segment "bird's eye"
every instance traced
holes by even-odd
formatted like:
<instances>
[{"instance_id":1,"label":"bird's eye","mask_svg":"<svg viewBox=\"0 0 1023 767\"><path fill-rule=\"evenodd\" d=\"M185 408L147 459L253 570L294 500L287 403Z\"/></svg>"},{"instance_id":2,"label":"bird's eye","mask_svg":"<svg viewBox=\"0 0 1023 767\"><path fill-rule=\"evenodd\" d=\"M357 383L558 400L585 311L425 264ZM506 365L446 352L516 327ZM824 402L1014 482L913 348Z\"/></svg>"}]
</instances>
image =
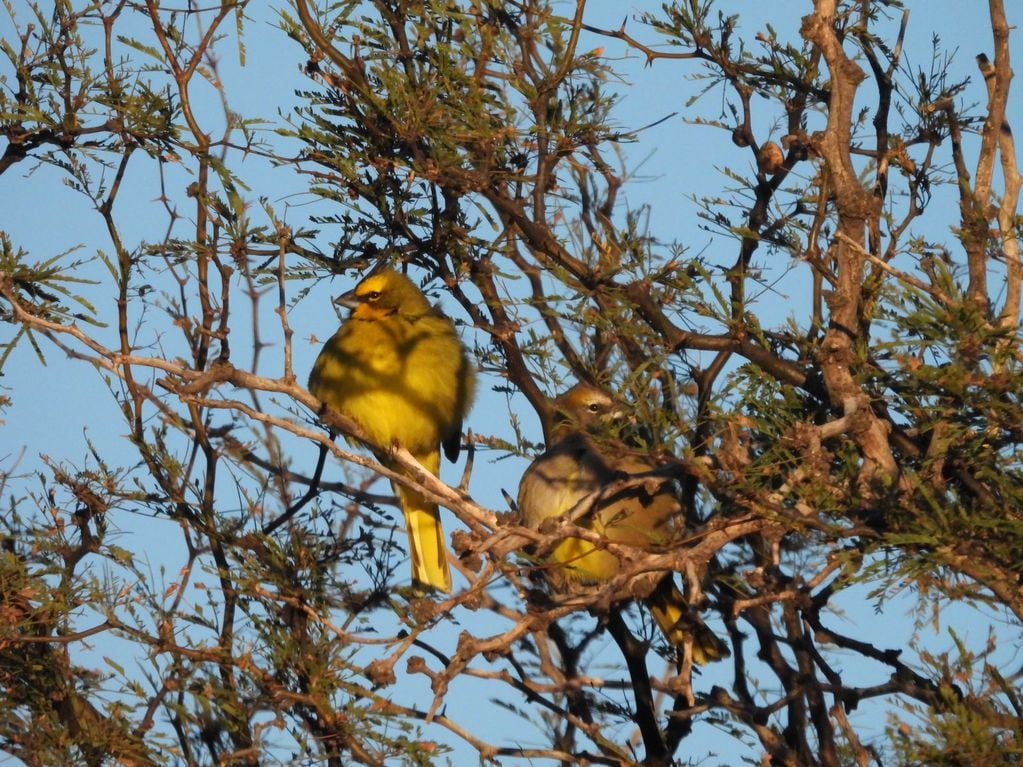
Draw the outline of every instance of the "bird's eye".
<instances>
[{"instance_id":1,"label":"bird's eye","mask_svg":"<svg viewBox=\"0 0 1023 767\"><path fill-rule=\"evenodd\" d=\"M371 302L377 301L380 297L381 293L378 291L372 291L365 294L364 299Z\"/></svg>"}]
</instances>

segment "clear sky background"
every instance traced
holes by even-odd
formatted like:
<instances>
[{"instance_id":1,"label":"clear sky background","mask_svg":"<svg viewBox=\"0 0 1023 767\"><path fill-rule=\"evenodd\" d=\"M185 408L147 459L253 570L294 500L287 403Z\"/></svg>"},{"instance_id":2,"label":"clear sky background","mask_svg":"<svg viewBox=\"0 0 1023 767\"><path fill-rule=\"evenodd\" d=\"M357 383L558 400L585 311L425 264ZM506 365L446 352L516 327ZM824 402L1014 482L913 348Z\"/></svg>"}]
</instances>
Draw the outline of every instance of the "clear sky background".
<instances>
[{"instance_id":1,"label":"clear sky background","mask_svg":"<svg viewBox=\"0 0 1023 767\"><path fill-rule=\"evenodd\" d=\"M625 187L622 205L635 209L649 204L649 232L664 243L680 241L712 263L731 264L735 258L735 242L700 229L691 196L718 191L730 184L720 170L725 166L748 168L750 155L732 145L725 131L684 124L685 119L725 117L720 91L709 92L693 105L686 105L702 86L691 79L701 66L695 62L658 61L646 68L643 57L620 41L585 35L579 50L600 49L622 75L617 121L627 129L659 123L640 134L640 142L621 147L635 178ZM4 367L0 387L14 402L0 417L0 467L16 470L25 479L22 488L39 489L31 475L43 468L42 456L82 462L91 438L109 460L130 464L137 459L122 435L127 430L101 376L43 343L46 366L24 342ZM82 245L77 257L110 247L100 219L86 199L65 185L55 169L24 162L0 177L0 227L39 261ZM220 47L220 69L233 110L247 116L266 118L268 131L300 101L293 91L312 86L300 72L306 58L300 48L277 29L271 4L252 4L246 29L247 66L239 67L236 47L226 41ZM945 0L912 1L903 64L910 69L930 69L933 35L955 56L954 78L972 78L964 101L982 106L987 98L972 57L992 50L986 3ZM848 625L876 624L875 638L886 647L929 647L939 652L954 647L946 629L951 626L974 643L985 641L989 626L1007 627L1000 615L984 621L965 608L948 609L930 626L917 626L905 611L909 602L896 597L877 612L877 601L862 593L862 601L844 600ZM151 165L137 163L115 211L127 244L161 241L168 223ZM319 284L288 318L295 332L295 369L303 381L321 343L337 326L330 298L351 287L355 277L349 274ZM304 180L288 168L274 168L250 155L241 166L252 203L264 195L296 229L325 207L304 193ZM542 745L541 736L482 702L496 691L489 686L461 679L446 702L455 721L475 720L478 733L492 742ZM121 547L142 552L172 580L183 561L171 523L121 516ZM722 2L722 10L743 14L736 35L755 48L754 35L770 22L779 36L797 39L800 17L812 10L810 2ZM479 401L467 425L476 432L514 438L508 422L508 406L520 414L530 436L539 441L538 424L523 399L492 393L484 380ZM470 490L480 503L503 511L502 488L513 495L525 461L478 454ZM646 42L659 41L655 34L630 19L639 11L659 9L660 2L623 3L590 1L586 22L615 29L627 18L629 31ZM780 278L776 292L761 299L765 325L782 323L794 308L783 278L790 263L764 264ZM954 196L930 209L923 224L933 239L943 239L958 217ZM113 296L106 283L88 292L111 325L97 334L113 345ZM716 764L735 764L739 755L753 755L720 732L715 738ZM759 142L784 133L780 125L770 135L773 105L756 100ZM187 212L183 191L191 179L179 169L167 166L167 185ZM393 693L403 700L424 699L422 677L400 680ZM310 471L317 453L313 445L297 445L295 469ZM688 740L678 758L699 757L708 746L700 737ZM865 718L879 735L884 719L867 704L853 716ZM465 623L450 627L452 637L487 616L458 615ZM457 751L452 764L470 764L474 756L451 737ZM272 300L263 302L265 332L275 328ZM1010 123L1023 126L1019 96L1011 102ZM705 673L727 680L728 664L717 664ZM868 678L883 670L865 666L845 670ZM278 376L272 352L259 372ZM1023 11L1009 2L1010 23L1019 23ZM10 37L10 19L0 16L0 36ZM1006 660L1017 650L1013 641L998 650ZM459 468L444 467L444 478L457 482ZM99 261L90 267L99 281L107 275ZM15 13L26 14L25 0L13 0ZM245 365L249 352L239 349L234 362ZM0 340L10 338L10 327L0 330ZM321 245L327 248L330 232L325 229ZM444 308L457 315L457 307L447 303ZM429 736L444 739L434 728ZM497 630L480 624L479 631Z\"/></svg>"}]
</instances>

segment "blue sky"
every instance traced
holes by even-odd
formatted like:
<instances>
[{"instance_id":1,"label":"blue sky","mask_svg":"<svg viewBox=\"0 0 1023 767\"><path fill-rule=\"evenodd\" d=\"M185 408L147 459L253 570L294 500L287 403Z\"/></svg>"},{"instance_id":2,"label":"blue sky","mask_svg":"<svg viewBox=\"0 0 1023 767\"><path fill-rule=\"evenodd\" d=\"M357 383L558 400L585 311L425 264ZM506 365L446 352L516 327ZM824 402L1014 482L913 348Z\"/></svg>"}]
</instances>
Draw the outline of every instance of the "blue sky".
<instances>
[{"instance_id":1,"label":"blue sky","mask_svg":"<svg viewBox=\"0 0 1023 767\"><path fill-rule=\"evenodd\" d=\"M644 132L639 143L622 147L629 166L635 169L635 180L626 187L622 203L632 208L649 205L649 231L664 242L681 241L713 263L730 264L735 258L734 242L699 229L691 197L727 186L722 167L748 167L751 159L731 144L725 131L683 123L695 117L719 118L720 92L709 93L691 107L686 103L700 86L690 78L699 68L694 62L657 61L647 68L641 55L620 41L584 36L581 51L599 47L623 74L618 122L631 127L650 125L674 112L678 114ZM14 403L1 417L0 465L27 475L42 469L42 456L79 461L86 454L88 437L126 463L135 459L121 436L126 430L102 377L44 344L45 368L24 343L5 368L0 384ZM84 244L75 256L92 256L96 248L110 249L100 220L83 197L64 185L55 169L23 163L0 177L0 195L6 211L1 226L39 261ZM276 29L269 6L253 7L247 27L247 64L240 68L232 45L221 46L221 73L236 112L275 120L278 109L288 111L297 101L293 90L308 86L300 71L305 58L299 48ZM955 72L973 79L964 101L982 104L986 98L973 61L974 54L992 49L985 7L982 3L912 2L904 58L909 66L929 68L932 35L957 48ZM916 627L905 613L907 603L896 597L880 615L866 596L861 603L846 604L850 625L873 621L889 646L952 647L942 623L954 623L974 641L984 640L988 625L957 609L942 613L934 630ZM115 212L127 243L162 239L167 220L150 167L140 163L127 181L133 193L121 197ZM327 338L337 322L329 298L352 286L348 275L319 285L289 317L295 332L295 369L303 380L319 347L311 337ZM304 224L311 210L320 210L304 193L304 181L286 168L275 169L251 156L240 163L252 200L264 195L294 227ZM744 14L737 35L749 40L769 21L781 36L797 36L800 16L810 12L810 2L736 2L719 4ZM503 510L502 488L513 494L525 461L478 455L471 490L479 502ZM124 519L122 547L141 550L157 565L165 564L171 579L181 559L173 535L165 535L159 522ZM492 691L479 682L463 680L448 702L453 718L478 716L480 733L494 728L493 709L480 703ZM468 426L479 432L512 437L507 421L508 399L484 387ZM660 4L591 2L585 20L600 27L617 28L625 17ZM953 198L929 211L925 226L933 226L933 239L943 239L958 216ZM781 323L794 306L782 280L776 293L763 299L765 314ZM187 206L182 194L190 179L181 168L165 164L167 186ZM401 680L394 694L410 701L424 696L421 678ZM513 398L509 406L521 414L529 434L539 440L537 424L521 398ZM521 731L524 742L541 743L540 736L511 721L500 724L508 738ZM101 315L112 320L112 300L104 287L94 293ZM721 737L720 763L728 764L744 750ZM678 758L698 757L706 746L696 737L687 742ZM654 41L654 34L630 20L628 29L640 39ZM882 724L867 705L857 716L868 716L879 734ZM264 329L273 329L272 301L266 300ZM1009 121L1020 126L1020 100L1016 98ZM765 122L776 117L762 101L756 102ZM310 467L316 456L313 446L300 446ZM456 482L460 470L446 465L444 477ZM480 617L465 615L453 635ZM9 36L9 19L0 18L0 36ZM854 666L849 673L872 674L880 670ZM782 276L790 264L765 264ZM98 261L90 268L99 280L106 274ZM721 664L708 671L708 678L729 671ZM99 333L110 343L116 328L112 326ZM464 763L465 748L452 739L461 756L452 763ZM263 374L275 374L270 353ZM762 142L770 132L765 126L757 136ZM30 478L24 486L38 489ZM235 361L245 364L244 352Z\"/></svg>"}]
</instances>

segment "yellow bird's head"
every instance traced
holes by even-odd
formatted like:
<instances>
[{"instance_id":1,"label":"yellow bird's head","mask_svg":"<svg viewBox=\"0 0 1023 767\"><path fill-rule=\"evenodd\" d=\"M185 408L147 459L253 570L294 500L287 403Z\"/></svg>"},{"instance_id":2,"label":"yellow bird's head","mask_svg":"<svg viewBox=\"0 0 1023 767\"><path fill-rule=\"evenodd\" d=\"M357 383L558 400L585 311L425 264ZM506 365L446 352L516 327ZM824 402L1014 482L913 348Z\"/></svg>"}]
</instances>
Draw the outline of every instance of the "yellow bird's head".
<instances>
[{"instance_id":1,"label":"yellow bird's head","mask_svg":"<svg viewBox=\"0 0 1023 767\"><path fill-rule=\"evenodd\" d=\"M413 317L426 315L434 311L428 299L408 277L390 269L377 272L365 278L352 290L335 299L335 303L352 310L352 318L362 320L378 320L396 314Z\"/></svg>"}]
</instances>

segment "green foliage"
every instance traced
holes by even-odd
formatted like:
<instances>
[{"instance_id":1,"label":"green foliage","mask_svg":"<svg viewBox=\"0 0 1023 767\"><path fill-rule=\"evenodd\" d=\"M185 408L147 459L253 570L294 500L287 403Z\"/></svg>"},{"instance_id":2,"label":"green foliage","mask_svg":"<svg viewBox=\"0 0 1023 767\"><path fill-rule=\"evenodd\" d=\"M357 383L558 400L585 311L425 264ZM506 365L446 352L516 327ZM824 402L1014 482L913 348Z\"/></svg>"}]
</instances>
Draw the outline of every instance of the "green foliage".
<instances>
[{"instance_id":1,"label":"green foliage","mask_svg":"<svg viewBox=\"0 0 1023 767\"><path fill-rule=\"evenodd\" d=\"M981 767L994 767L1019 764L1021 757L1020 702L1017 689L986 661L995 648L993 639L981 652L971 652L953 632L956 654L924 655L922 659L934 676L942 680L941 697L941 713L937 716L917 705L906 705L906 712L913 724L893 715L890 732L897 764L960 765L977 765Z\"/></svg>"}]
</instances>

